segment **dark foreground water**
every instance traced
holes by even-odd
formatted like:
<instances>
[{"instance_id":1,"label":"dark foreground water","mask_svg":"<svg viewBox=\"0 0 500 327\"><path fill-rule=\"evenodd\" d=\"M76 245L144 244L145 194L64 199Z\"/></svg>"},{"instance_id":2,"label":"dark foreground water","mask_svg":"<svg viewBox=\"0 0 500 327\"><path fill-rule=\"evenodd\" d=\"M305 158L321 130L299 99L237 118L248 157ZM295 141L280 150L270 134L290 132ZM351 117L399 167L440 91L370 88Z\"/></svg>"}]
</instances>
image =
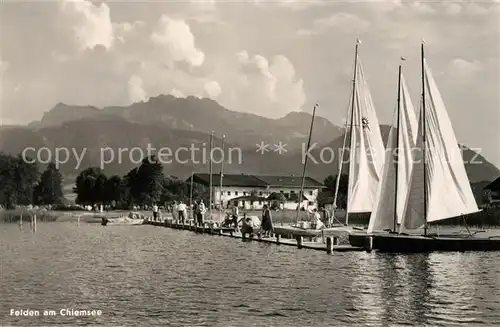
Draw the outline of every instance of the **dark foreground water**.
<instances>
[{"instance_id":1,"label":"dark foreground water","mask_svg":"<svg viewBox=\"0 0 500 327\"><path fill-rule=\"evenodd\" d=\"M27 224L22 232L13 224L0 224L0 294L0 326L76 326L80 325L129 326L281 326L413 325L448 326L457 324L470 325L500 325L500 253L466 253L415 255L387 255L359 252L328 255L320 252L226 238L150 226L127 226L103 227L97 224L68 223L40 223L36 234L29 233ZM102 310L102 315L97 317L61 316L60 309L77 310ZM11 310L39 310L40 316L18 317L10 315ZM43 316L45 310L55 310L57 316Z\"/></svg>"}]
</instances>

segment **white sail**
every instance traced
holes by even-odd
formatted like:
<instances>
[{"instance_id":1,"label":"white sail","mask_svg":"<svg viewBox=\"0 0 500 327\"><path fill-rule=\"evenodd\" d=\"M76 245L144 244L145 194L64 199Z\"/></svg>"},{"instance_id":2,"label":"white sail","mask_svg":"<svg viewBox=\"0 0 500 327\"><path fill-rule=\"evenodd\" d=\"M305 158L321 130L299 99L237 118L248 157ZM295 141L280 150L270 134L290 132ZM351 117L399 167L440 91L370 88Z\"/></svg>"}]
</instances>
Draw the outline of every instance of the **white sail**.
<instances>
[{"instance_id":1,"label":"white sail","mask_svg":"<svg viewBox=\"0 0 500 327\"><path fill-rule=\"evenodd\" d=\"M425 119L425 147L426 160L425 164L427 213L424 212L424 190L423 186L424 164L417 161L414 165L411 187L408 198L408 205L405 215L404 227L408 229L421 228L426 222L433 222L479 211L469 183L460 149L443 101L431 72L424 58ZM420 125L417 145L422 150L423 144L422 136L423 132L422 125L423 119L420 119Z\"/></svg>"},{"instance_id":2,"label":"white sail","mask_svg":"<svg viewBox=\"0 0 500 327\"><path fill-rule=\"evenodd\" d=\"M377 189L384 161L384 148L377 116L368 86L364 77L363 67L358 57L357 63L356 84L353 96L352 122L350 154L349 161L348 211L349 213L356 212L371 212L376 198Z\"/></svg>"},{"instance_id":3,"label":"white sail","mask_svg":"<svg viewBox=\"0 0 500 327\"><path fill-rule=\"evenodd\" d=\"M424 59L426 96L426 123L427 127L426 138L429 162L427 175L430 188L427 215L427 222L437 221L479 211L466 172L461 152L442 98L429 68Z\"/></svg>"},{"instance_id":4,"label":"white sail","mask_svg":"<svg viewBox=\"0 0 500 327\"><path fill-rule=\"evenodd\" d=\"M415 146L418 124L415 111L411 101L406 83L403 75L401 73L399 113L399 130L397 127L397 121L390 131L386 147L385 158L385 163L383 169L382 177L378 187L376 203L372 212L367 232L380 231L394 228L395 214L399 225L401 223L406 205L406 200L409 188L411 173L413 166L413 159L412 150ZM395 212L395 201L397 201L397 207ZM398 119L397 114L398 110L396 108L396 120ZM397 184L397 194L396 191L396 182Z\"/></svg>"}]
</instances>

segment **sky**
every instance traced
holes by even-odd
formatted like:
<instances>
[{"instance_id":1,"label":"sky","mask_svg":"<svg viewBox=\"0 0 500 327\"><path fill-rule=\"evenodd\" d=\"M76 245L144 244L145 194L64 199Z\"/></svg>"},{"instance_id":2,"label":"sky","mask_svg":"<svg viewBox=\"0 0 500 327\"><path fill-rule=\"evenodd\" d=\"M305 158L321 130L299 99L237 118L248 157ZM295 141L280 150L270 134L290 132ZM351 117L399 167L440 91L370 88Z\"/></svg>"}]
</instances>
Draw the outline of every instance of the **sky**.
<instances>
[{"instance_id":1,"label":"sky","mask_svg":"<svg viewBox=\"0 0 500 327\"><path fill-rule=\"evenodd\" d=\"M427 59L441 92L459 142L480 151L488 159L500 167L500 0L480 1L351 1L259 0L237 1L49 1L27 2L3 0L1 5L0 34L1 112L2 124L25 124L39 119L58 102L92 106L126 105L162 94L171 94L177 97L194 96L212 98L230 110L254 113L276 119L292 111L311 111L315 102L320 104L317 113L342 126L349 100L356 38L360 38L360 56L381 124L391 124L397 97L397 71L401 55L406 58L403 69L416 108L420 98L420 42L424 38Z\"/></svg>"}]
</instances>

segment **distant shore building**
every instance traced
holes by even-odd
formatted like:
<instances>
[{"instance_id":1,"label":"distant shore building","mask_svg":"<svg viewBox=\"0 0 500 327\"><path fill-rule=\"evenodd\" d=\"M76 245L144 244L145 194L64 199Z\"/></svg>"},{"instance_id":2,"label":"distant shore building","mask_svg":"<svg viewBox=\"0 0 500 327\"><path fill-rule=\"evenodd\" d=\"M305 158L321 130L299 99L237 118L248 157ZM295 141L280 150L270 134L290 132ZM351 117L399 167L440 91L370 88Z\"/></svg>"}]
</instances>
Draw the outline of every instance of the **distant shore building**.
<instances>
[{"instance_id":1,"label":"distant shore building","mask_svg":"<svg viewBox=\"0 0 500 327\"><path fill-rule=\"evenodd\" d=\"M484 189L486 197L486 204L496 206L500 205L500 177L495 180L486 186Z\"/></svg>"},{"instance_id":2,"label":"distant shore building","mask_svg":"<svg viewBox=\"0 0 500 327\"><path fill-rule=\"evenodd\" d=\"M295 176L245 175L247 174L223 174L222 183L222 199L224 208L234 205L249 210L253 209L258 210L262 209L264 204L269 204L274 201L280 202L281 209L296 209L300 192L302 178ZM319 190L324 187L323 184L310 177L305 177L304 186L303 198L300 205L307 208L317 208L317 199ZM212 179L213 187L212 192L213 205L218 206L221 199L220 174L213 174ZM193 182L209 187L210 175L207 173L197 173L193 175ZM281 198L285 201L277 200Z\"/></svg>"}]
</instances>

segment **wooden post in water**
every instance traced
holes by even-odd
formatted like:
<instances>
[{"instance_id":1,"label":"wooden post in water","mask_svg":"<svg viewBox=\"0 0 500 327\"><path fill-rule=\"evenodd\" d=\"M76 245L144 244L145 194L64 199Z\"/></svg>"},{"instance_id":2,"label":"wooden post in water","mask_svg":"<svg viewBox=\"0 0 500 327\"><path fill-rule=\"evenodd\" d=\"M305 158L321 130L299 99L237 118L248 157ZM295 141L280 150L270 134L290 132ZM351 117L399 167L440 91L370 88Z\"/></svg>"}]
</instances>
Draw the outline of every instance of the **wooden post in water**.
<instances>
[{"instance_id":1,"label":"wooden post in water","mask_svg":"<svg viewBox=\"0 0 500 327\"><path fill-rule=\"evenodd\" d=\"M331 254L333 251L333 241L332 237L327 237L326 240L326 248L327 254Z\"/></svg>"},{"instance_id":2,"label":"wooden post in water","mask_svg":"<svg viewBox=\"0 0 500 327\"><path fill-rule=\"evenodd\" d=\"M33 233L37 232L36 231L37 225L37 217L35 213L33 216Z\"/></svg>"},{"instance_id":3,"label":"wooden post in water","mask_svg":"<svg viewBox=\"0 0 500 327\"><path fill-rule=\"evenodd\" d=\"M30 218L30 230L34 231L33 230L33 215L31 215Z\"/></svg>"},{"instance_id":4,"label":"wooden post in water","mask_svg":"<svg viewBox=\"0 0 500 327\"><path fill-rule=\"evenodd\" d=\"M303 246L303 236L298 236L296 238L298 247L300 250Z\"/></svg>"},{"instance_id":5,"label":"wooden post in water","mask_svg":"<svg viewBox=\"0 0 500 327\"><path fill-rule=\"evenodd\" d=\"M77 226L80 226L80 216L81 218L80 214L78 217L77 215Z\"/></svg>"},{"instance_id":6,"label":"wooden post in water","mask_svg":"<svg viewBox=\"0 0 500 327\"><path fill-rule=\"evenodd\" d=\"M373 237L371 236L367 236L369 237L366 237L364 241L365 241L364 248L366 252L371 252L373 248Z\"/></svg>"},{"instance_id":7,"label":"wooden post in water","mask_svg":"<svg viewBox=\"0 0 500 327\"><path fill-rule=\"evenodd\" d=\"M281 235L280 234L276 234L276 244L280 244L281 239Z\"/></svg>"},{"instance_id":8,"label":"wooden post in water","mask_svg":"<svg viewBox=\"0 0 500 327\"><path fill-rule=\"evenodd\" d=\"M20 217L19 226L21 231L23 228L23 210L21 210Z\"/></svg>"}]
</instances>

